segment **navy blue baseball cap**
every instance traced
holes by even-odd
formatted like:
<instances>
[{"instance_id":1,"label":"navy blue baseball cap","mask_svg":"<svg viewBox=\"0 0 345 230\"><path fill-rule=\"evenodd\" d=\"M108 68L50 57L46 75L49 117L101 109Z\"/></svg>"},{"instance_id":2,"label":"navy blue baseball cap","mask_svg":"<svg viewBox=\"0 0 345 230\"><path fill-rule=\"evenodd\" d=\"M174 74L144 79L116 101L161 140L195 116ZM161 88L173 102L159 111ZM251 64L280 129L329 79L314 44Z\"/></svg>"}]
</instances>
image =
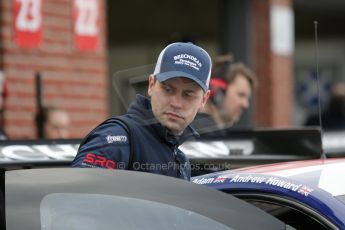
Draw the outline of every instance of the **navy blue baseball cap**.
<instances>
[{"instance_id":1,"label":"navy blue baseball cap","mask_svg":"<svg viewBox=\"0 0 345 230\"><path fill-rule=\"evenodd\" d=\"M154 74L159 82L163 82L169 79L177 77L183 77L188 78L195 81L205 92L208 90L211 73L212 64L211 59L208 53L202 48L191 43L177 42L179 43L173 43L167 46L160 54L157 61L155 69L153 74Z\"/></svg>"}]
</instances>

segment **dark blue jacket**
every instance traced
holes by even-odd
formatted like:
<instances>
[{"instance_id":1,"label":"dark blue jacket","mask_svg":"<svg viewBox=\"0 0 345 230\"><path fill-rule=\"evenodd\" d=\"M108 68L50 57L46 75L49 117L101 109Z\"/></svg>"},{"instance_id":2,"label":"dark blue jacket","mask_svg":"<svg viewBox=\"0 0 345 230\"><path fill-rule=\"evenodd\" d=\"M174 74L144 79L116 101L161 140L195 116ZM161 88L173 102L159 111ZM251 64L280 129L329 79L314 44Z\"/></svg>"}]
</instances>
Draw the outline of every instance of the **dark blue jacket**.
<instances>
[{"instance_id":1,"label":"dark blue jacket","mask_svg":"<svg viewBox=\"0 0 345 230\"><path fill-rule=\"evenodd\" d=\"M130 105L127 114L120 117L125 120L131 131L131 137L129 137L128 130L126 130L126 125L114 119L110 119L104 122L93 130L84 140L80 146L77 155L72 164L73 167L99 167L113 169L128 169L160 174L190 180L190 164L183 152L178 149L178 146L184 142L189 137L198 135L194 129L188 126L182 135L178 137L171 135L168 129L162 126L154 117L152 112L150 100L143 96L137 94L135 102ZM131 147L133 151L132 159L130 161L130 151Z\"/></svg>"}]
</instances>

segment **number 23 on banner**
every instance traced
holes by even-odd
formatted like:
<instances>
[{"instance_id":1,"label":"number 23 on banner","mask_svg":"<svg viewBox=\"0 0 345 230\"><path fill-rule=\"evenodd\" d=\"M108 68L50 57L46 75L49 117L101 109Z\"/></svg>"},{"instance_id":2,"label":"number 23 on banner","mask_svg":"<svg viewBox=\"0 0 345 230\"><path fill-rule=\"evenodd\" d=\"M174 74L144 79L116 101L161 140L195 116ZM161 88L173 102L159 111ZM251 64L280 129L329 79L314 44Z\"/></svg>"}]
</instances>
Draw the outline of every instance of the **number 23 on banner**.
<instances>
[{"instance_id":1,"label":"number 23 on banner","mask_svg":"<svg viewBox=\"0 0 345 230\"><path fill-rule=\"evenodd\" d=\"M74 27L75 45L77 49L82 50L94 50L97 48L99 36L99 7L98 0L74 0L74 16L73 14Z\"/></svg>"},{"instance_id":2,"label":"number 23 on banner","mask_svg":"<svg viewBox=\"0 0 345 230\"><path fill-rule=\"evenodd\" d=\"M23 47L31 48L35 48L39 46L41 41L42 21L42 0L15 0L14 11L14 27L15 41L18 46Z\"/></svg>"}]
</instances>

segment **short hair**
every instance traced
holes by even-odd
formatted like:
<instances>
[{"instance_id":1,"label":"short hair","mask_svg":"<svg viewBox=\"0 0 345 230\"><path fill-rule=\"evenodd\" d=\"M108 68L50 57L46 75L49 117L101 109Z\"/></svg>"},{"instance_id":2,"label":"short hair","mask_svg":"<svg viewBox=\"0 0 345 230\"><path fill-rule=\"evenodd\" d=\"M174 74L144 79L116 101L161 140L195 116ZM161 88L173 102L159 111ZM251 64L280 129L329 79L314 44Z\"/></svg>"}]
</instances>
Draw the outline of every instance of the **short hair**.
<instances>
[{"instance_id":1,"label":"short hair","mask_svg":"<svg viewBox=\"0 0 345 230\"><path fill-rule=\"evenodd\" d=\"M237 75L243 75L248 81L249 82L252 89L252 90L256 88L258 83L255 75L250 69L250 68L240 62L238 62L230 65L226 74L225 75L225 79L229 85L230 84L233 82Z\"/></svg>"}]
</instances>

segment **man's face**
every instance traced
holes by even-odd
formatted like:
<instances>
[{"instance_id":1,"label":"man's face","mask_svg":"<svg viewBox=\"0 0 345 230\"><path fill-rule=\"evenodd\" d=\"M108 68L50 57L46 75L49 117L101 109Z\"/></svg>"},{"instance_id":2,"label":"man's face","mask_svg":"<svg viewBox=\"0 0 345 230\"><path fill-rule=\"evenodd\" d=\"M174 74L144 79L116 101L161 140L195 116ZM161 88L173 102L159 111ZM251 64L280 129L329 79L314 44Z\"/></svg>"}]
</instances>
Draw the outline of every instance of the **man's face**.
<instances>
[{"instance_id":1,"label":"man's face","mask_svg":"<svg viewBox=\"0 0 345 230\"><path fill-rule=\"evenodd\" d=\"M148 94L151 98L152 110L155 117L162 125L166 127L175 135L180 135L184 130L193 120L196 114L205 104L209 96L209 91L205 93L199 85L193 81L189 79L181 77L172 78L161 83L152 75L149 78L149 83Z\"/></svg>"},{"instance_id":2,"label":"man's face","mask_svg":"<svg viewBox=\"0 0 345 230\"><path fill-rule=\"evenodd\" d=\"M224 101L224 117L226 122L231 122L229 123L237 122L240 118L242 114L244 109L248 108L251 95L251 86L249 82L245 76L239 74L234 78L233 82L228 85L225 96Z\"/></svg>"},{"instance_id":3,"label":"man's face","mask_svg":"<svg viewBox=\"0 0 345 230\"><path fill-rule=\"evenodd\" d=\"M50 139L60 139L69 138L70 130L69 131L70 125L70 121L69 117L67 113L63 111L55 110L57 111L51 111L48 116L47 120L44 127L45 138Z\"/></svg>"}]
</instances>

